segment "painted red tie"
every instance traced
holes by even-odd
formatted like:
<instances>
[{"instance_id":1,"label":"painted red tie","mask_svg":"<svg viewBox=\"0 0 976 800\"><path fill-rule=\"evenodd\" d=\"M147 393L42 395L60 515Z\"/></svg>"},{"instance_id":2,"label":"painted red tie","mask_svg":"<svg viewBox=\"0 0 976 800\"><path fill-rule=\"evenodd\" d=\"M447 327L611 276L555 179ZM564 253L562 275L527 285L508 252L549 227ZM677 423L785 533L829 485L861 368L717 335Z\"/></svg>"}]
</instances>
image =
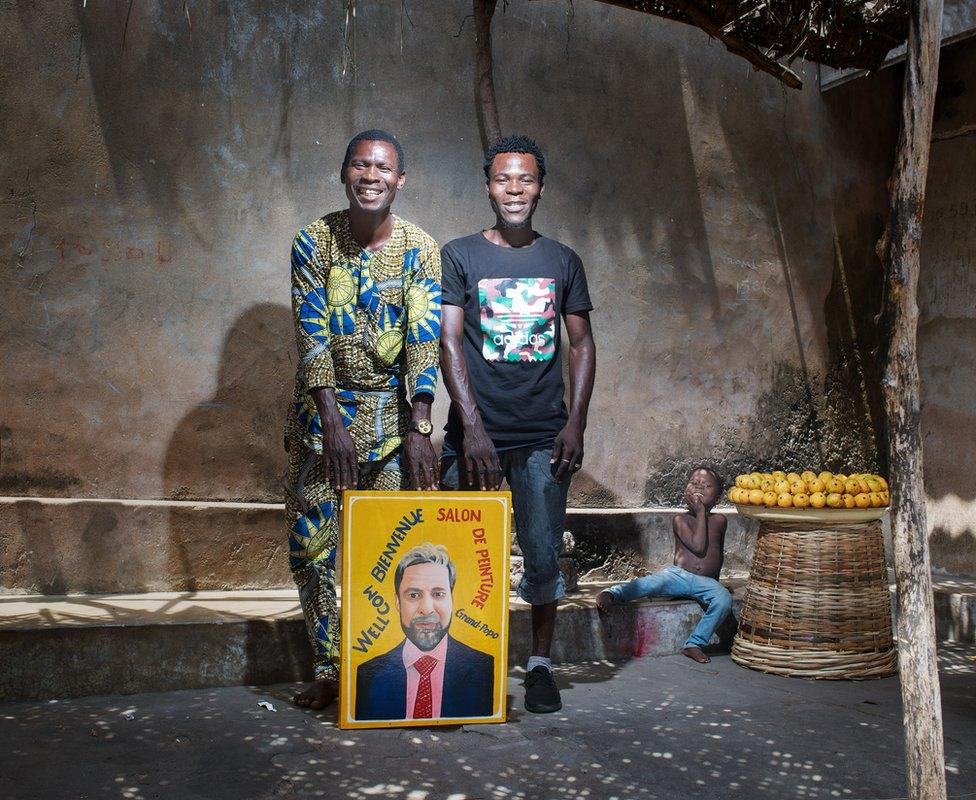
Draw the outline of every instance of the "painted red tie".
<instances>
[{"instance_id":1,"label":"painted red tie","mask_svg":"<svg viewBox=\"0 0 976 800\"><path fill-rule=\"evenodd\" d=\"M420 681L414 705L413 714L414 719L432 718L432 689L430 676L437 664L437 660L433 656L425 655L415 661L414 665L420 676Z\"/></svg>"}]
</instances>

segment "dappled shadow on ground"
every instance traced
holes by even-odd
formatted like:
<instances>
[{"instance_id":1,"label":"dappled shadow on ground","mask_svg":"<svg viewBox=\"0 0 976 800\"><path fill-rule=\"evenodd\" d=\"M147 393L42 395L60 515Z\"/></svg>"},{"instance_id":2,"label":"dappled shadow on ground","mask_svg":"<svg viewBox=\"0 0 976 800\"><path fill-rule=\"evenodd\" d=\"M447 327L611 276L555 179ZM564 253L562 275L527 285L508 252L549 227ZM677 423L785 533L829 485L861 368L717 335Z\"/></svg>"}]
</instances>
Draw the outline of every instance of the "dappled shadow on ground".
<instances>
[{"instance_id":1,"label":"dappled shadow on ground","mask_svg":"<svg viewBox=\"0 0 976 800\"><path fill-rule=\"evenodd\" d=\"M723 657L699 666L677 656L560 669L564 709L556 714L534 715L522 711L522 691L516 676L509 681L509 724L345 731L337 730L335 706L322 712L301 711L289 705L294 685L183 692L0 706L0 745L8 755L5 777L9 797L72 796L95 798L187 798L345 797L354 800L383 797L418 800L437 798L584 798L759 797L804 799L904 797L903 751L898 683L895 679L857 683L823 683L786 679L741 669ZM976 791L971 765L976 749L971 737L960 735L972 724L973 704L958 700L973 693L976 676L952 674L945 702L950 795ZM59 753L59 776L35 768L43 752Z\"/></svg>"},{"instance_id":2,"label":"dappled shadow on ground","mask_svg":"<svg viewBox=\"0 0 976 800\"><path fill-rule=\"evenodd\" d=\"M938 645L939 671L945 675L976 675L976 648L972 645L957 643L943 642ZM976 700L976 691L972 696Z\"/></svg>"}]
</instances>

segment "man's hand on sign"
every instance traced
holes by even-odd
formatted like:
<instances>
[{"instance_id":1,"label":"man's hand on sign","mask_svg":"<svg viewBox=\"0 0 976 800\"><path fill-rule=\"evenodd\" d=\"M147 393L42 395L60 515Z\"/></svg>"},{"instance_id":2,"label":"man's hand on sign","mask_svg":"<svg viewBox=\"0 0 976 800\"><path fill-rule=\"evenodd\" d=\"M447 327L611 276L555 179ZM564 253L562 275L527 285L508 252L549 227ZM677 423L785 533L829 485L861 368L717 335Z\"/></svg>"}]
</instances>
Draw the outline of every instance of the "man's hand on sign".
<instances>
[{"instance_id":1,"label":"man's hand on sign","mask_svg":"<svg viewBox=\"0 0 976 800\"><path fill-rule=\"evenodd\" d=\"M410 480L410 488L416 490L437 490L439 486L437 457L429 436L411 430L406 436L404 451L405 467Z\"/></svg>"},{"instance_id":2,"label":"man's hand on sign","mask_svg":"<svg viewBox=\"0 0 976 800\"><path fill-rule=\"evenodd\" d=\"M501 467L498 456L493 443L487 434L483 426L480 424L465 428L464 434L463 459L469 485L482 490L497 490L501 483Z\"/></svg>"},{"instance_id":3,"label":"man's hand on sign","mask_svg":"<svg viewBox=\"0 0 976 800\"><path fill-rule=\"evenodd\" d=\"M356 489L359 480L357 457L355 446L351 437L340 421L337 426L333 425L324 426L322 462L323 471L337 493L347 489Z\"/></svg>"},{"instance_id":4,"label":"man's hand on sign","mask_svg":"<svg viewBox=\"0 0 976 800\"><path fill-rule=\"evenodd\" d=\"M560 432L556 437L550 465L554 480L560 484L568 475L572 475L581 468L583 457L583 432L579 426L570 421Z\"/></svg>"},{"instance_id":5,"label":"man's hand on sign","mask_svg":"<svg viewBox=\"0 0 976 800\"><path fill-rule=\"evenodd\" d=\"M318 387L310 391L321 421L323 431L322 442L323 450L321 460L323 475L337 493L347 489L356 489L358 484L358 460L354 442L343 424L338 408L334 390L326 387Z\"/></svg>"}]
</instances>

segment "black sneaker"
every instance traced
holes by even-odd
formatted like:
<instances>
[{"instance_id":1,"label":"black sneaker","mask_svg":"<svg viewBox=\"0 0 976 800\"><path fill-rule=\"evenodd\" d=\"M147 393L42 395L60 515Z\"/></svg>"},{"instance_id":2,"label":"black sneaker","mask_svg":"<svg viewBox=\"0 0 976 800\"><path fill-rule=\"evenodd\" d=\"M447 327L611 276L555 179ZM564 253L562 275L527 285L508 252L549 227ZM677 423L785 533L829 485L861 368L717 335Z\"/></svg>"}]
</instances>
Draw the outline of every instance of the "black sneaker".
<instances>
[{"instance_id":1,"label":"black sneaker","mask_svg":"<svg viewBox=\"0 0 976 800\"><path fill-rule=\"evenodd\" d=\"M544 666L538 666L527 673L524 683L525 687L525 709L533 713L550 713L558 711L562 708L560 694L554 680L552 672Z\"/></svg>"}]
</instances>

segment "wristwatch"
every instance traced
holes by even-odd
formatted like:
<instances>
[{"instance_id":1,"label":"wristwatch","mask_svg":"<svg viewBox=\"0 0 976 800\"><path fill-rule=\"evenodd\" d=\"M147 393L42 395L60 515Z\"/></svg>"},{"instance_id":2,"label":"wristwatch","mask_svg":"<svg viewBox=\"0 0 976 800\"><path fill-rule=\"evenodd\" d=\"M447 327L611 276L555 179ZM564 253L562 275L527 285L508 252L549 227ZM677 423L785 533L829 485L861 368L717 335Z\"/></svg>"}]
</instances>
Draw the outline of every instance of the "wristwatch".
<instances>
[{"instance_id":1,"label":"wristwatch","mask_svg":"<svg viewBox=\"0 0 976 800\"><path fill-rule=\"evenodd\" d=\"M431 436L433 429L432 423L428 420L422 419L411 421L409 429L411 432L415 432L425 436Z\"/></svg>"}]
</instances>

